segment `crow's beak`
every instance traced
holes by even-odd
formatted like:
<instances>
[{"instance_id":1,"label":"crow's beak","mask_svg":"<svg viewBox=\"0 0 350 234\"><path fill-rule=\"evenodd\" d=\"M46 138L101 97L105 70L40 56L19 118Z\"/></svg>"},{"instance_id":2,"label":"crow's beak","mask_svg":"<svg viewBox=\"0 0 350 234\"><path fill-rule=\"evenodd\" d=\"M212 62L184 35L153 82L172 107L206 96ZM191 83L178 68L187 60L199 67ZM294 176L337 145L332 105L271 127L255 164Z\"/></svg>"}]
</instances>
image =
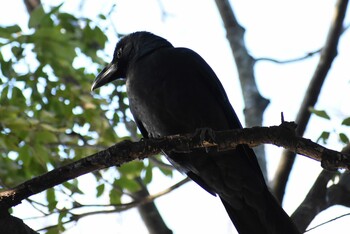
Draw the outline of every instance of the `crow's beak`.
<instances>
[{"instance_id":1,"label":"crow's beak","mask_svg":"<svg viewBox=\"0 0 350 234\"><path fill-rule=\"evenodd\" d=\"M117 73L118 69L117 64L111 63L107 65L96 78L93 83L91 88L91 92L92 91L114 80L118 79Z\"/></svg>"}]
</instances>

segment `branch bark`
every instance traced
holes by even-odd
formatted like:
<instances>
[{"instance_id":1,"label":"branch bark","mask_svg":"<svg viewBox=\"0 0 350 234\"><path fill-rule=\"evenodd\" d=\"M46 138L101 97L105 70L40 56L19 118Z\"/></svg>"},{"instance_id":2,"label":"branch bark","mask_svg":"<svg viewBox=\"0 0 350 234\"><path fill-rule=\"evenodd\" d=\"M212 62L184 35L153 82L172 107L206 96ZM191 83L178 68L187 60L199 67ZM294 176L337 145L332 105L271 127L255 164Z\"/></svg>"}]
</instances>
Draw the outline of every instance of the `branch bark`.
<instances>
[{"instance_id":1,"label":"branch bark","mask_svg":"<svg viewBox=\"0 0 350 234\"><path fill-rule=\"evenodd\" d=\"M238 22L234 13L233 9L228 0L216 0L216 4L224 24L227 33L227 37L235 60L241 86L245 107L244 111L245 117L245 122L247 127L258 126L262 126L263 114L270 101L263 97L262 97L258 90L255 80L254 69L255 61L249 53L244 42L244 36L245 30ZM261 169L266 181L267 179L267 173L264 146L262 145L254 149L258 159Z\"/></svg>"},{"instance_id":2,"label":"branch bark","mask_svg":"<svg viewBox=\"0 0 350 234\"><path fill-rule=\"evenodd\" d=\"M103 169L112 166L118 166L136 159L143 159L152 155L160 153L162 150L167 151L176 150L174 151L188 152L192 149L197 148L210 148L213 150L223 150L232 149L241 144L245 144L252 147L262 144L273 144L277 146L281 146L294 152L311 158L321 162L322 166L332 169L350 167L350 156L345 154L328 149L311 141L311 140L296 136L295 132L296 124L284 121L280 126L264 127L256 127L226 131L214 132L216 139L211 139L209 135L206 139L201 139L201 133L182 135L170 136L163 138L142 140L138 142L123 141L107 149L62 167L53 170L43 175L34 178L23 183L12 189L0 192L0 212L8 209L16 205L20 204L23 199L69 180L93 171Z\"/></svg>"},{"instance_id":3,"label":"branch bark","mask_svg":"<svg viewBox=\"0 0 350 234\"><path fill-rule=\"evenodd\" d=\"M154 202L152 201L153 202L148 202L139 206L138 205L138 210L144 222L147 227L150 234L171 234L173 233L171 229L169 229L165 223ZM143 200L148 197L150 196L150 194L147 188L144 184L140 177L138 181L138 182L142 188L139 192L133 193L133 197L134 196L139 200Z\"/></svg>"},{"instance_id":4,"label":"branch bark","mask_svg":"<svg viewBox=\"0 0 350 234\"><path fill-rule=\"evenodd\" d=\"M309 85L298 113L295 121L298 125L297 131L297 135L302 136L304 133L311 114L309 108L314 106L316 103L325 79L337 53L338 42L343 29L343 23L347 8L348 0L338 0L334 12L334 19L330 27L325 45L321 51L320 59ZM282 202L284 195L287 182L295 160L296 154L290 151L284 150L274 179L273 189L277 199Z\"/></svg>"}]
</instances>

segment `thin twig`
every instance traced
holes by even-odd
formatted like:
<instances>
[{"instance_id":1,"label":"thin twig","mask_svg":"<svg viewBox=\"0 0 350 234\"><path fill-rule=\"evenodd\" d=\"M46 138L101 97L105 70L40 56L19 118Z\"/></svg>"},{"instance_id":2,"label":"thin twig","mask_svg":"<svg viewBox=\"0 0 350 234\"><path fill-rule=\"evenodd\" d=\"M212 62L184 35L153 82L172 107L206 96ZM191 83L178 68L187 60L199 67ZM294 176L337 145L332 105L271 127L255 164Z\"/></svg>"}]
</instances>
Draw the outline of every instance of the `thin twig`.
<instances>
[{"instance_id":1,"label":"thin twig","mask_svg":"<svg viewBox=\"0 0 350 234\"><path fill-rule=\"evenodd\" d=\"M280 60L272 58L264 57L258 58L257 57L256 62L264 61L271 62L279 64L285 64L289 63L298 62L309 58L315 55L316 54L320 53L322 50L323 49L318 49L318 50L311 52L310 52L305 55L301 57L290 59L284 60Z\"/></svg>"},{"instance_id":2,"label":"thin twig","mask_svg":"<svg viewBox=\"0 0 350 234\"><path fill-rule=\"evenodd\" d=\"M329 220L315 226L306 230L305 232L307 232L315 229L320 227L321 226L325 225L336 220L350 215L350 213L345 213L347 214L344 214Z\"/></svg>"},{"instance_id":3,"label":"thin twig","mask_svg":"<svg viewBox=\"0 0 350 234\"><path fill-rule=\"evenodd\" d=\"M113 213L125 211L132 208L146 204L152 202L156 199L167 194L180 187L191 180L187 176L186 178L182 180L168 188L162 191L152 195L145 197L141 200L123 204L118 204L112 205L114 204L102 205L83 205L78 208L89 207L114 207L114 209L93 211L80 214L75 214L71 212L69 213L73 216L70 219L60 223L60 225L65 224L72 222L77 221L82 218L93 215L95 215ZM48 230L54 228L58 226L58 224L54 225L53 225L42 228L36 231L41 231Z\"/></svg>"}]
</instances>

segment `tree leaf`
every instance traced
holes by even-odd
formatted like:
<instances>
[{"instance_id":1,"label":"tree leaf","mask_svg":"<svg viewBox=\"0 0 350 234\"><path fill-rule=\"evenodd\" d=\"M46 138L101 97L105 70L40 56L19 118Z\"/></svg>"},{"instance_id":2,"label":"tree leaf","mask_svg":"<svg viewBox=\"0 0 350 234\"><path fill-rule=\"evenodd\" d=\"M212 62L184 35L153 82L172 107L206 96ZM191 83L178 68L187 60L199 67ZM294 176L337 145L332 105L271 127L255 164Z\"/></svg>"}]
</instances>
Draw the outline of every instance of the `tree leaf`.
<instances>
[{"instance_id":1,"label":"tree leaf","mask_svg":"<svg viewBox=\"0 0 350 234\"><path fill-rule=\"evenodd\" d=\"M341 124L346 126L350 126L350 117L346 118L342 121L342 123Z\"/></svg>"},{"instance_id":2,"label":"tree leaf","mask_svg":"<svg viewBox=\"0 0 350 234\"><path fill-rule=\"evenodd\" d=\"M41 5L37 7L31 12L28 24L29 29L30 28L36 28L40 25L47 25L51 19L50 19L49 15L46 14L42 6L43 5ZM51 23L52 25L52 22Z\"/></svg>"},{"instance_id":3,"label":"tree leaf","mask_svg":"<svg viewBox=\"0 0 350 234\"><path fill-rule=\"evenodd\" d=\"M56 207L57 203L54 189L50 188L51 189L46 190L46 198L48 202L48 208L51 213Z\"/></svg>"},{"instance_id":4,"label":"tree leaf","mask_svg":"<svg viewBox=\"0 0 350 234\"><path fill-rule=\"evenodd\" d=\"M35 133L35 142L39 144L44 143L53 143L58 142L58 138L57 137L53 132L45 130L41 131L39 131Z\"/></svg>"},{"instance_id":5,"label":"tree leaf","mask_svg":"<svg viewBox=\"0 0 350 234\"><path fill-rule=\"evenodd\" d=\"M125 176L120 177L120 178L115 180L114 184L120 187L129 191L130 192L135 192L139 190L140 189L140 185L133 179L135 178L128 178Z\"/></svg>"},{"instance_id":6,"label":"tree leaf","mask_svg":"<svg viewBox=\"0 0 350 234\"><path fill-rule=\"evenodd\" d=\"M320 136L317 140L318 143L321 139L323 143L326 144L327 144L327 140L329 139L330 133L331 132L323 131Z\"/></svg>"},{"instance_id":7,"label":"tree leaf","mask_svg":"<svg viewBox=\"0 0 350 234\"><path fill-rule=\"evenodd\" d=\"M1 27L0 28L0 38L2 38L11 39L13 35L14 34L20 32L21 32L21 28L17 25L11 25L13 26Z\"/></svg>"},{"instance_id":8,"label":"tree leaf","mask_svg":"<svg viewBox=\"0 0 350 234\"><path fill-rule=\"evenodd\" d=\"M144 172L145 172L143 178L143 180L145 184L149 184L152 180L153 176L153 166L150 164L149 164Z\"/></svg>"},{"instance_id":9,"label":"tree leaf","mask_svg":"<svg viewBox=\"0 0 350 234\"><path fill-rule=\"evenodd\" d=\"M96 192L96 197L98 197L102 196L103 192L104 194L105 188L105 184L101 184L96 187L97 194Z\"/></svg>"},{"instance_id":10,"label":"tree leaf","mask_svg":"<svg viewBox=\"0 0 350 234\"><path fill-rule=\"evenodd\" d=\"M349 142L349 138L347 137L348 136L343 133L339 133L339 138L341 141L342 142L345 144L348 144Z\"/></svg>"},{"instance_id":11,"label":"tree leaf","mask_svg":"<svg viewBox=\"0 0 350 234\"><path fill-rule=\"evenodd\" d=\"M122 194L119 190L115 189L112 189L109 194L110 202L112 204L120 204L121 202L121 198Z\"/></svg>"},{"instance_id":12,"label":"tree leaf","mask_svg":"<svg viewBox=\"0 0 350 234\"><path fill-rule=\"evenodd\" d=\"M330 120L330 116L325 112L327 111L321 110L317 110L311 107L309 107L309 111L314 114L318 116L319 117Z\"/></svg>"},{"instance_id":13,"label":"tree leaf","mask_svg":"<svg viewBox=\"0 0 350 234\"><path fill-rule=\"evenodd\" d=\"M119 166L118 170L122 175L129 177L127 178L133 178L140 175L142 170L143 170L144 166L144 162L142 161L134 161L129 163L123 164L120 168Z\"/></svg>"}]
</instances>

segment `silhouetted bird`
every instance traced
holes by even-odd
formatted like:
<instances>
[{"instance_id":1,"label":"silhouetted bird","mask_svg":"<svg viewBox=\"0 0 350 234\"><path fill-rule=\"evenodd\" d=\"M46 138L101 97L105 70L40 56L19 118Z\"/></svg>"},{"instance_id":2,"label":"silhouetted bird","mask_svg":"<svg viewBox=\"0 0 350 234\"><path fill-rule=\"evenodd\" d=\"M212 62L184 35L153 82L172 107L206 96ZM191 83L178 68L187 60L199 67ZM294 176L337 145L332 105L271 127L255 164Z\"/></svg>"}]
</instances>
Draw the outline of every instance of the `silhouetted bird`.
<instances>
[{"instance_id":1,"label":"silhouetted bird","mask_svg":"<svg viewBox=\"0 0 350 234\"><path fill-rule=\"evenodd\" d=\"M92 86L93 90L116 79L125 78L131 111L139 129L145 138L153 138L176 134L193 133L199 129L210 128L214 130L224 130L242 128L241 124L229 102L228 98L219 80L208 64L195 52L186 48L175 48L165 39L148 32L136 32L122 38L116 46L112 62L98 75ZM171 152L166 152L168 160L179 170L185 173L207 191L213 195L218 194L238 232L244 234L253 234L257 233L266 234L290 234L299 233L293 223L268 190L252 148L242 145L233 150L218 152L207 152L203 149L196 149L189 153Z\"/></svg>"}]
</instances>

